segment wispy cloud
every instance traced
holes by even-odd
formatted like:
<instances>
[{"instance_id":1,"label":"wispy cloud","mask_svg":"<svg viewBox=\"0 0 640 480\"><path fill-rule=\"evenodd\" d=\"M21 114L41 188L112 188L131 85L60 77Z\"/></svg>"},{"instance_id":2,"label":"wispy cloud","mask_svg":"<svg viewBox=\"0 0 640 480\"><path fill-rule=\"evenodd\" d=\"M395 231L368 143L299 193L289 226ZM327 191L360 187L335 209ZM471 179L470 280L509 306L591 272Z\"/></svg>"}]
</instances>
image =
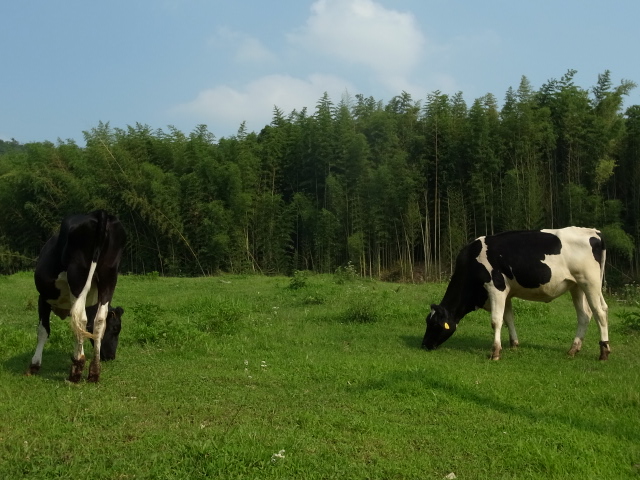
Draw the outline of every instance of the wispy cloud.
<instances>
[{"instance_id":1,"label":"wispy cloud","mask_svg":"<svg viewBox=\"0 0 640 480\"><path fill-rule=\"evenodd\" d=\"M345 91L358 92L370 86L354 84L350 77L373 82L388 95L395 95L403 91L421 91L411 82L412 75L424 59L427 42L412 14L386 8L374 0L317 0L311 6L308 18L300 27L292 26L291 32L284 37L286 51L270 51L260 40L249 35L226 28L219 28L211 39L212 45L232 51L232 61L243 65L260 66L263 73L241 84L222 84L200 91L193 99L174 108L173 112L188 116L215 129L217 125L238 125L245 120L250 130L259 129L270 122L275 105L286 114L307 107L311 112L325 91L336 102Z\"/></svg>"},{"instance_id":2,"label":"wispy cloud","mask_svg":"<svg viewBox=\"0 0 640 480\"><path fill-rule=\"evenodd\" d=\"M408 77L424 56L426 41L412 14L389 9L371 0L318 0L311 6L311 15L304 26L288 35L289 41L312 52L320 54L330 59L339 59L344 62L363 66L371 70L381 82L392 88L401 83L407 83Z\"/></svg>"},{"instance_id":3,"label":"wispy cloud","mask_svg":"<svg viewBox=\"0 0 640 480\"><path fill-rule=\"evenodd\" d=\"M303 79L281 74L274 74L261 77L242 86L231 87L227 85L221 85L200 92L194 100L178 106L173 110L177 113L192 116L213 127L214 134L216 125L239 125L246 120L249 130L259 130L265 125L271 122L274 107L277 107L287 114L294 110L299 110L305 106L312 108L326 91L333 98L340 98L345 89L351 88L349 82L336 76L315 74Z\"/></svg>"},{"instance_id":4,"label":"wispy cloud","mask_svg":"<svg viewBox=\"0 0 640 480\"><path fill-rule=\"evenodd\" d=\"M226 27L218 28L215 36L210 41L211 44L220 46L222 48L228 48L235 47L234 60L239 63L250 64L262 63L266 64L274 62L277 58L276 54L268 49L259 39L244 33L232 30Z\"/></svg>"}]
</instances>

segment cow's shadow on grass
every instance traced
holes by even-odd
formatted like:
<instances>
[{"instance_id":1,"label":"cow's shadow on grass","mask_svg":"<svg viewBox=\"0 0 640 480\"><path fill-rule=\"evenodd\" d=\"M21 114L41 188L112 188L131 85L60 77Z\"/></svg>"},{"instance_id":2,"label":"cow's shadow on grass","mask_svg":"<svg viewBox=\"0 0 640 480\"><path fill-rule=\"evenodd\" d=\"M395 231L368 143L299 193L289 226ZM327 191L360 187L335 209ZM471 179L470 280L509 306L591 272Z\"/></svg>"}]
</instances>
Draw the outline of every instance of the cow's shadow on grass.
<instances>
[{"instance_id":1,"label":"cow's shadow on grass","mask_svg":"<svg viewBox=\"0 0 640 480\"><path fill-rule=\"evenodd\" d=\"M42 365L38 373L32 376L50 380L61 381L65 380L68 376L71 363L71 352L60 349L44 349ZM33 351L25 351L25 352L9 358L3 362L3 368L8 372L16 376L24 376L28 372L33 354Z\"/></svg>"},{"instance_id":2,"label":"cow's shadow on grass","mask_svg":"<svg viewBox=\"0 0 640 480\"><path fill-rule=\"evenodd\" d=\"M447 348L453 350L468 351L486 348L489 349L491 345L491 340L487 338L483 338L470 336L459 336L457 337L453 337L444 344L439 347L443 349ZM401 338L406 347L413 348L422 348L422 344L423 336L417 336L403 335Z\"/></svg>"},{"instance_id":3,"label":"cow's shadow on grass","mask_svg":"<svg viewBox=\"0 0 640 480\"><path fill-rule=\"evenodd\" d=\"M604 432L611 436L640 443L640 431L631 431L624 427L625 419L620 419L606 422L595 420L587 416L576 417L570 414L559 413L542 415L533 408L528 408L520 404L511 404L489 393L476 391L473 387L461 382L457 382L439 373L437 369L432 369L426 372L420 369L418 370L404 370L390 372L382 377L364 382L360 388L364 391L395 390L396 386L408 383L423 385L424 389L440 392L449 397L455 397L465 402L474 404L487 410L525 419L533 423L544 422L552 425L559 423L584 431L600 435ZM410 344L415 346L415 337L410 337ZM617 422L621 428L614 427Z\"/></svg>"},{"instance_id":4,"label":"cow's shadow on grass","mask_svg":"<svg viewBox=\"0 0 640 480\"><path fill-rule=\"evenodd\" d=\"M465 352L476 352L480 351L487 356L490 354L492 345L492 336L454 335L434 351L447 349ZM525 350L546 351L552 353L562 353L569 350L570 345L545 345L521 341L521 345L512 351ZM403 335L401 339L407 348L422 349L422 336ZM503 352L505 353L512 349L509 345L509 340L502 338Z\"/></svg>"}]
</instances>

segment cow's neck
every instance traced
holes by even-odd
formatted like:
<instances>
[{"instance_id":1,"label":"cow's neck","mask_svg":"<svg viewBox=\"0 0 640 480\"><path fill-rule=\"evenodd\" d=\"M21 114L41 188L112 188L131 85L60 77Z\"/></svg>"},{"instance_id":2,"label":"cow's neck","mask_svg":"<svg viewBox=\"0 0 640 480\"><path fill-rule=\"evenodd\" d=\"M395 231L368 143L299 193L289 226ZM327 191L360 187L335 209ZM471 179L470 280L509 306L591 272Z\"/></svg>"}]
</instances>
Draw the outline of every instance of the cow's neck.
<instances>
[{"instance_id":1,"label":"cow's neck","mask_svg":"<svg viewBox=\"0 0 640 480\"><path fill-rule=\"evenodd\" d=\"M451 279L441 303L441 306L445 308L450 315L450 319L458 323L464 316L477 308L474 301L476 294L470 290L473 288L467 280L466 275L455 272Z\"/></svg>"}]
</instances>

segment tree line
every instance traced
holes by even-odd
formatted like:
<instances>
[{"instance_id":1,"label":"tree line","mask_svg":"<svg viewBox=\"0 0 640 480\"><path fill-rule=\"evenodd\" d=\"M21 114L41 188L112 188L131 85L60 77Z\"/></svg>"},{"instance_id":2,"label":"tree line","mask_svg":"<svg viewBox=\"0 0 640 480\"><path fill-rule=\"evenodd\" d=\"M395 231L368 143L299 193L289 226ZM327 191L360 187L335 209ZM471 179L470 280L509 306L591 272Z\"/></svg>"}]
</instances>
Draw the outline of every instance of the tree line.
<instances>
[{"instance_id":1,"label":"tree line","mask_svg":"<svg viewBox=\"0 0 640 480\"><path fill-rule=\"evenodd\" d=\"M28 143L0 142L0 273L32 268L40 249L65 214L104 208L119 216L129 234L122 272L174 275L208 275L221 271L289 274L296 270L328 272L349 264L363 276L419 281L449 277L459 248L475 237L508 230L564 227L568 225L595 226L603 230L609 251L610 277L625 282L638 276L640 239L640 105L624 108L624 99L636 84L625 80L614 86L609 70L598 76L596 85L586 89L574 83L575 70L570 70L559 79L551 79L536 91L525 76L517 88L508 88L501 106L491 93L466 104L461 92L449 95L437 91L418 101L404 91L386 104L371 97L344 95L336 104L324 93L312 113L304 109L286 114L275 106L272 121L259 132L248 132L243 122L235 135L218 139L202 124L187 135L171 126L164 130L138 124L122 129L103 123L84 133L86 147L69 141Z\"/></svg>"}]
</instances>

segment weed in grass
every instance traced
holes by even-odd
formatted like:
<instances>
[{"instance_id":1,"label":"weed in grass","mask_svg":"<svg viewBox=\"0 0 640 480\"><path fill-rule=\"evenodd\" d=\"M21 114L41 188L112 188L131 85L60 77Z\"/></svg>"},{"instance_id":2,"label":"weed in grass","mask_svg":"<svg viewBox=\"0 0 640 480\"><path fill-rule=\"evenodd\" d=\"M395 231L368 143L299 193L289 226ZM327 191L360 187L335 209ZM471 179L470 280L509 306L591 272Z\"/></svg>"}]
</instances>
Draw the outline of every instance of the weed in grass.
<instances>
[{"instance_id":1,"label":"weed in grass","mask_svg":"<svg viewBox=\"0 0 640 480\"><path fill-rule=\"evenodd\" d=\"M326 298L318 292L313 292L303 297L301 303L308 306L322 305L326 302Z\"/></svg>"},{"instance_id":2,"label":"weed in grass","mask_svg":"<svg viewBox=\"0 0 640 480\"><path fill-rule=\"evenodd\" d=\"M271 458L271 463L275 464L276 463L285 459L285 451L286 450L282 449L278 452L273 454Z\"/></svg>"},{"instance_id":3,"label":"weed in grass","mask_svg":"<svg viewBox=\"0 0 640 480\"><path fill-rule=\"evenodd\" d=\"M629 305L636 306L640 306L640 285L634 282L630 282L632 283L625 284L622 288L615 291L615 297L621 302Z\"/></svg>"},{"instance_id":4,"label":"weed in grass","mask_svg":"<svg viewBox=\"0 0 640 480\"><path fill-rule=\"evenodd\" d=\"M351 261L349 261L346 266L340 266L335 270L333 278L335 283L341 285L345 283L353 281L359 277L355 267Z\"/></svg>"},{"instance_id":5,"label":"weed in grass","mask_svg":"<svg viewBox=\"0 0 640 480\"><path fill-rule=\"evenodd\" d=\"M176 346L184 343L186 339L197 339L204 334L227 335L235 333L242 324L242 319L246 316L246 312L238 300L227 300L209 297L197 299L187 304L178 304L169 309L150 303L136 303L129 308L133 319L123 331L123 335L132 339L140 345L167 344Z\"/></svg>"},{"instance_id":6,"label":"weed in grass","mask_svg":"<svg viewBox=\"0 0 640 480\"><path fill-rule=\"evenodd\" d=\"M156 281L160 278L159 272L155 271L153 271L144 275L137 277L142 280L152 281Z\"/></svg>"},{"instance_id":7,"label":"weed in grass","mask_svg":"<svg viewBox=\"0 0 640 480\"><path fill-rule=\"evenodd\" d=\"M342 323L368 324L377 322L380 317L376 301L366 296L358 296L351 299L350 302L344 311L340 314L339 318Z\"/></svg>"},{"instance_id":8,"label":"weed in grass","mask_svg":"<svg viewBox=\"0 0 640 480\"><path fill-rule=\"evenodd\" d=\"M621 328L628 333L640 333L640 310L622 310L616 313L616 316L622 319Z\"/></svg>"},{"instance_id":9,"label":"weed in grass","mask_svg":"<svg viewBox=\"0 0 640 480\"><path fill-rule=\"evenodd\" d=\"M164 315L163 309L159 305L148 303L136 303L128 309L134 320L128 322L127 329L123 329L124 338L130 337L137 343L141 345L151 344L155 344L166 338L170 329Z\"/></svg>"},{"instance_id":10,"label":"weed in grass","mask_svg":"<svg viewBox=\"0 0 640 480\"><path fill-rule=\"evenodd\" d=\"M238 300L230 300L219 298L203 298L195 301L186 306L180 306L178 310L189 317L190 319L200 331L207 333L220 334L232 334L238 331L242 324L242 320L246 315L246 310Z\"/></svg>"},{"instance_id":11,"label":"weed in grass","mask_svg":"<svg viewBox=\"0 0 640 480\"><path fill-rule=\"evenodd\" d=\"M307 286L307 281L311 272L306 271L302 271L296 270L290 280L289 285L289 289L294 290L298 290L303 288Z\"/></svg>"}]
</instances>

